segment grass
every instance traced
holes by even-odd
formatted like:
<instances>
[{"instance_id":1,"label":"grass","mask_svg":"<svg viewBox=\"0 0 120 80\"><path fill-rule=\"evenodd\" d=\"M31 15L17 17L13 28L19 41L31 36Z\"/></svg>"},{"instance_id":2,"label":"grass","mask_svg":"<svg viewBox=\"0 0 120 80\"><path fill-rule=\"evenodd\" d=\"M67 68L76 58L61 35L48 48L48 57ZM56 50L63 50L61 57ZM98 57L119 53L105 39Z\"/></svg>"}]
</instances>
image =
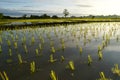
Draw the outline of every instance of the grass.
<instances>
[{"instance_id":1,"label":"grass","mask_svg":"<svg viewBox=\"0 0 120 80\"><path fill-rule=\"evenodd\" d=\"M14 22L25 22L38 23L39 22L44 23L57 22L67 22L65 21L69 22L82 21L90 22L93 21L93 22L100 21L102 22L107 21L120 21L119 17L118 19L104 18L93 18L95 19L89 18L60 18L58 19L0 19L0 25Z\"/></svg>"}]
</instances>

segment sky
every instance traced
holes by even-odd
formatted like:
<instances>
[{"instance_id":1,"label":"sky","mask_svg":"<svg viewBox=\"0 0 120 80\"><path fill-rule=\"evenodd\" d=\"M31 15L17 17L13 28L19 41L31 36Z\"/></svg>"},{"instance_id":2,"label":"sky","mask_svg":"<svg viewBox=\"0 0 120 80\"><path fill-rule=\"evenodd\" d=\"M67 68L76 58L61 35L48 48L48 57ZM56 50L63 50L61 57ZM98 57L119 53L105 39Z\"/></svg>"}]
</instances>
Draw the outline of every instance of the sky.
<instances>
[{"instance_id":1,"label":"sky","mask_svg":"<svg viewBox=\"0 0 120 80\"><path fill-rule=\"evenodd\" d=\"M20 16L24 14L31 15L31 14L36 15L40 15L45 13L51 15L56 15L63 16L63 14L62 14L64 9L67 9L69 11L70 15L76 16L91 15L112 15L117 14L115 15L120 15L120 0L0 0L0 13L4 13L5 15L16 16Z\"/></svg>"}]
</instances>

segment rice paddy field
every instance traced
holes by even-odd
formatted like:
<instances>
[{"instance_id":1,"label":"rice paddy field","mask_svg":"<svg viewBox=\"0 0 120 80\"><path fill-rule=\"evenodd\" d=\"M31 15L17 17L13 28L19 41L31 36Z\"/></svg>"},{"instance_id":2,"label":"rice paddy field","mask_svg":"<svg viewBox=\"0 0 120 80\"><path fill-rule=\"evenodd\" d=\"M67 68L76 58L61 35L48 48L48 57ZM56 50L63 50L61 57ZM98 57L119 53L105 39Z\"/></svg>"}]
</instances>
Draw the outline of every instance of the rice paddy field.
<instances>
[{"instance_id":1,"label":"rice paddy field","mask_svg":"<svg viewBox=\"0 0 120 80\"><path fill-rule=\"evenodd\" d=\"M120 68L119 70L120 62L120 22L98 22L94 23L85 23L70 25L60 25L43 27L37 26L29 27L25 27L21 29L17 29L17 27L13 30L8 29L4 30L1 27L0 32L0 80L120 80Z\"/></svg>"}]
</instances>

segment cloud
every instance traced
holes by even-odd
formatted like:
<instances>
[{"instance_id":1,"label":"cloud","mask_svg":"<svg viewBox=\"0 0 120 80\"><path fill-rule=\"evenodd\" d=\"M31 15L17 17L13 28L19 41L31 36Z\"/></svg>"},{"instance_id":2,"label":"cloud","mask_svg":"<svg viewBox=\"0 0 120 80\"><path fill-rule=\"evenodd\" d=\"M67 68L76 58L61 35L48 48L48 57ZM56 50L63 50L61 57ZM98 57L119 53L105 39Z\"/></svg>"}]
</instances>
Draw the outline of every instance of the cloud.
<instances>
[{"instance_id":1,"label":"cloud","mask_svg":"<svg viewBox=\"0 0 120 80\"><path fill-rule=\"evenodd\" d=\"M6 9L0 8L0 13L3 13L4 15L15 16L19 16L23 14L23 13L13 10Z\"/></svg>"},{"instance_id":2,"label":"cloud","mask_svg":"<svg viewBox=\"0 0 120 80\"><path fill-rule=\"evenodd\" d=\"M22 6L25 7L33 7L31 6Z\"/></svg>"},{"instance_id":3,"label":"cloud","mask_svg":"<svg viewBox=\"0 0 120 80\"><path fill-rule=\"evenodd\" d=\"M0 3L29 3L26 1L22 1L24 0L19 1L15 0L0 0Z\"/></svg>"},{"instance_id":4,"label":"cloud","mask_svg":"<svg viewBox=\"0 0 120 80\"><path fill-rule=\"evenodd\" d=\"M24 9L25 10L15 10L23 13L49 13L53 11L41 10L30 10L32 9L28 10Z\"/></svg>"},{"instance_id":5,"label":"cloud","mask_svg":"<svg viewBox=\"0 0 120 80\"><path fill-rule=\"evenodd\" d=\"M90 5L78 4L80 5L76 5L76 6L81 7L94 7Z\"/></svg>"},{"instance_id":6,"label":"cloud","mask_svg":"<svg viewBox=\"0 0 120 80\"><path fill-rule=\"evenodd\" d=\"M29 15L27 16L34 15L38 15L47 14L51 16L57 14L58 15L62 15L60 13L56 13L51 11L43 10L27 10L23 9L25 10L21 10L11 9L13 10L9 9L0 8L0 13L3 13L4 15L11 16L21 16L25 14Z\"/></svg>"}]
</instances>

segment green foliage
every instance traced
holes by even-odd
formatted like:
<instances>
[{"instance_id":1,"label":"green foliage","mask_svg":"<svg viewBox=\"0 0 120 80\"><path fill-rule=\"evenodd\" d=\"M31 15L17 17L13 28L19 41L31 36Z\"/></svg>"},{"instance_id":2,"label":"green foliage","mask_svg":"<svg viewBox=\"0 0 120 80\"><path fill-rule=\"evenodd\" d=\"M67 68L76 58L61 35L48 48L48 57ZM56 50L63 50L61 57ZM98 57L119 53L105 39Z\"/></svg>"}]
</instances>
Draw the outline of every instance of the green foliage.
<instances>
[{"instance_id":1,"label":"green foliage","mask_svg":"<svg viewBox=\"0 0 120 80\"><path fill-rule=\"evenodd\" d=\"M30 69L32 74L33 73L35 72L35 66L36 68L35 63L33 60L30 64Z\"/></svg>"},{"instance_id":2,"label":"green foliage","mask_svg":"<svg viewBox=\"0 0 120 80\"><path fill-rule=\"evenodd\" d=\"M3 19L4 16L3 13L0 13L0 19Z\"/></svg>"},{"instance_id":3,"label":"green foliage","mask_svg":"<svg viewBox=\"0 0 120 80\"><path fill-rule=\"evenodd\" d=\"M67 9L66 9L64 9L63 13L65 18L67 18L65 17L69 15L69 13Z\"/></svg>"}]
</instances>

